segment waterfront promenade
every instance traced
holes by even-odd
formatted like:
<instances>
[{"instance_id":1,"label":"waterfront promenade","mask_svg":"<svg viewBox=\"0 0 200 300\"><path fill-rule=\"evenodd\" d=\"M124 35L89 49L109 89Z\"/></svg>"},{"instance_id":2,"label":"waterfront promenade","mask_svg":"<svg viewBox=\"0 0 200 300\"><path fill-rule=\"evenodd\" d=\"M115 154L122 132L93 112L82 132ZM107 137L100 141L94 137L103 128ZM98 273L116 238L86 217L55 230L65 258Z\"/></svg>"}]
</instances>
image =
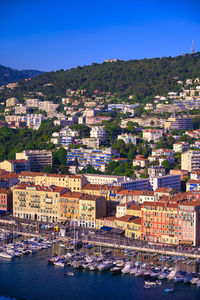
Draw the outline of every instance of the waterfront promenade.
<instances>
[{"instance_id":1,"label":"waterfront promenade","mask_svg":"<svg viewBox=\"0 0 200 300\"><path fill-rule=\"evenodd\" d=\"M186 257L191 258L200 259L200 252L199 250L199 254L194 254L192 253L172 250L165 250L165 249L161 247L160 249L154 245L139 246L129 245L125 242L124 244L123 241L119 244L117 244L111 240L112 241L102 241L104 240L99 241L97 240L98 238L94 239L84 239L80 240L84 243L86 243L93 244L100 247L105 247L119 249L127 249L139 252L153 253L157 253L163 255L170 255L177 256L177 255ZM67 237L63 237L57 236L57 239L60 240L64 241L68 241L68 239Z\"/></svg>"},{"instance_id":2,"label":"waterfront promenade","mask_svg":"<svg viewBox=\"0 0 200 300\"><path fill-rule=\"evenodd\" d=\"M10 232L21 235L25 236L34 237L40 237L45 235L52 239L56 238L57 240L66 241L73 240L75 235L74 234L74 230L76 231L76 235L81 242L86 243L93 244L100 247L105 247L119 249L129 249L137 252L156 253L163 255L183 256L189 258L200 259L200 247L192 247L190 248L185 246L165 244L157 244L144 241L127 238L123 236L116 235L112 235L107 232L103 233L103 234L93 229L76 227L76 228L70 227L72 228L64 227L69 230L64 237L60 236L58 232L54 232L53 230L47 230L42 228L36 223L32 223L24 221L20 224L16 224L16 220L12 219L9 220L5 219L0 219L1 231Z\"/></svg>"}]
</instances>

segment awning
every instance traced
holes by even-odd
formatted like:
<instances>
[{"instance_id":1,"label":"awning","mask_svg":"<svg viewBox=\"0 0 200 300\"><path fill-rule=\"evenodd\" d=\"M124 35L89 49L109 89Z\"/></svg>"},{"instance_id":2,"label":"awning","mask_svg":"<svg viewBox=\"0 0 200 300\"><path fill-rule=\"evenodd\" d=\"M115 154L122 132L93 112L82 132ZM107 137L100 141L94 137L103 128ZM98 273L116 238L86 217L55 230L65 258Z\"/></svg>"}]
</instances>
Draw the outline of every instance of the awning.
<instances>
[{"instance_id":1,"label":"awning","mask_svg":"<svg viewBox=\"0 0 200 300\"><path fill-rule=\"evenodd\" d=\"M108 226L104 226L99 229L102 230L110 232L112 229L113 231L113 228Z\"/></svg>"},{"instance_id":2,"label":"awning","mask_svg":"<svg viewBox=\"0 0 200 300\"><path fill-rule=\"evenodd\" d=\"M183 244L192 245L193 243L193 241L189 240L183 240L179 241L179 244Z\"/></svg>"}]
</instances>

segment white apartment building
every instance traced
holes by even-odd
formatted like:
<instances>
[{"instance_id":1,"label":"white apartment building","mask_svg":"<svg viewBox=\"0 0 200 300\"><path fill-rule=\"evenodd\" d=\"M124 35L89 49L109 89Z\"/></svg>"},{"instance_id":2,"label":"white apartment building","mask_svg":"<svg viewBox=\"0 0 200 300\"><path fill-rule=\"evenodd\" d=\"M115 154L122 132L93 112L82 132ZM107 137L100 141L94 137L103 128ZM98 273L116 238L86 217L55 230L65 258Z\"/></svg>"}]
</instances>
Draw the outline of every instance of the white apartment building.
<instances>
[{"instance_id":1,"label":"white apartment building","mask_svg":"<svg viewBox=\"0 0 200 300\"><path fill-rule=\"evenodd\" d=\"M16 106L15 107L15 114L26 114L27 112L27 106L25 106L21 104L20 104Z\"/></svg>"},{"instance_id":2,"label":"white apartment building","mask_svg":"<svg viewBox=\"0 0 200 300\"><path fill-rule=\"evenodd\" d=\"M186 151L190 148L190 144L186 142L180 142L173 144L173 150L176 152L181 152L181 153Z\"/></svg>"},{"instance_id":3,"label":"white apartment building","mask_svg":"<svg viewBox=\"0 0 200 300\"><path fill-rule=\"evenodd\" d=\"M106 184L111 185L120 186L128 190L132 190L147 191L149 190L149 180L147 179L141 179L133 180L133 179L126 176L105 175L101 174L90 174L86 173L84 175L89 183L92 184L99 184L103 185Z\"/></svg>"},{"instance_id":4,"label":"white apartment building","mask_svg":"<svg viewBox=\"0 0 200 300\"><path fill-rule=\"evenodd\" d=\"M120 139L124 141L126 143L131 143L135 145L137 144L138 136L137 136L130 134L127 133L125 134L118 135L117 139L119 140Z\"/></svg>"},{"instance_id":5,"label":"white apartment building","mask_svg":"<svg viewBox=\"0 0 200 300\"><path fill-rule=\"evenodd\" d=\"M152 191L144 191L140 194L138 203L141 204L145 202L154 202L155 200L154 192Z\"/></svg>"},{"instance_id":6,"label":"white apartment building","mask_svg":"<svg viewBox=\"0 0 200 300\"><path fill-rule=\"evenodd\" d=\"M155 142L159 140L163 135L163 130L155 129L144 129L143 132L143 139L149 141L147 142L153 141Z\"/></svg>"},{"instance_id":7,"label":"white apartment building","mask_svg":"<svg viewBox=\"0 0 200 300\"><path fill-rule=\"evenodd\" d=\"M162 187L175 189L178 192L180 192L181 188L181 179L180 175L168 175L164 176L161 176L149 178L150 189L153 191L155 191L157 188Z\"/></svg>"},{"instance_id":8,"label":"white apartment building","mask_svg":"<svg viewBox=\"0 0 200 300\"><path fill-rule=\"evenodd\" d=\"M119 218L126 215L127 214L127 210L133 203L134 202L130 202L126 203L123 203L116 206L116 217Z\"/></svg>"},{"instance_id":9,"label":"white apartment building","mask_svg":"<svg viewBox=\"0 0 200 300\"><path fill-rule=\"evenodd\" d=\"M122 182L120 182L120 186L125 188L129 190L147 191L149 190L149 179L136 179L134 180L130 178L127 178L130 180L126 180Z\"/></svg>"},{"instance_id":10,"label":"white apartment building","mask_svg":"<svg viewBox=\"0 0 200 300\"><path fill-rule=\"evenodd\" d=\"M82 140L82 144L87 146L89 148L93 148L98 149L101 143L101 139L99 138L83 138Z\"/></svg>"},{"instance_id":11,"label":"white apartment building","mask_svg":"<svg viewBox=\"0 0 200 300\"><path fill-rule=\"evenodd\" d=\"M28 114L24 116L12 115L9 116L9 115L5 117L5 121L9 123L10 122L14 122L18 121L21 122L25 122L27 126L27 127L32 128L37 130L40 126L43 119L44 121L44 116L41 114Z\"/></svg>"},{"instance_id":12,"label":"white apartment building","mask_svg":"<svg viewBox=\"0 0 200 300\"><path fill-rule=\"evenodd\" d=\"M119 176L111 175L95 174L91 174L87 173L83 175L87 178L88 183L93 184L98 184L102 185L106 184L119 185L119 183L124 181L125 179L126 181L126 176Z\"/></svg>"},{"instance_id":13,"label":"white apartment building","mask_svg":"<svg viewBox=\"0 0 200 300\"><path fill-rule=\"evenodd\" d=\"M61 138L61 139L65 137L75 137L79 136L79 132L77 130L73 130L69 128L71 127L67 126L63 128L62 128L59 133L59 135Z\"/></svg>"},{"instance_id":14,"label":"white apartment building","mask_svg":"<svg viewBox=\"0 0 200 300\"><path fill-rule=\"evenodd\" d=\"M200 170L200 151L193 150L189 150L189 151L182 153L181 158L181 168L182 170L186 170L190 172L195 171L196 171Z\"/></svg>"},{"instance_id":15,"label":"white apartment building","mask_svg":"<svg viewBox=\"0 0 200 300\"><path fill-rule=\"evenodd\" d=\"M96 138L105 139L107 135L107 134L103 127L97 126L93 126L95 127L91 127L90 133L90 137L92 138Z\"/></svg>"},{"instance_id":16,"label":"white apartment building","mask_svg":"<svg viewBox=\"0 0 200 300\"><path fill-rule=\"evenodd\" d=\"M39 109L42 110L46 111L47 112L52 112L56 111L56 110L59 106L59 104L55 104L51 101L40 101L39 104Z\"/></svg>"},{"instance_id":17,"label":"white apartment building","mask_svg":"<svg viewBox=\"0 0 200 300\"><path fill-rule=\"evenodd\" d=\"M148 167L148 173L149 177L153 177L164 176L165 174L165 168L162 166L154 165L156 166L152 166Z\"/></svg>"},{"instance_id":18,"label":"white apartment building","mask_svg":"<svg viewBox=\"0 0 200 300\"><path fill-rule=\"evenodd\" d=\"M26 106L32 108L34 108L37 107L35 108L39 107L40 100L38 99L26 99Z\"/></svg>"}]
</instances>

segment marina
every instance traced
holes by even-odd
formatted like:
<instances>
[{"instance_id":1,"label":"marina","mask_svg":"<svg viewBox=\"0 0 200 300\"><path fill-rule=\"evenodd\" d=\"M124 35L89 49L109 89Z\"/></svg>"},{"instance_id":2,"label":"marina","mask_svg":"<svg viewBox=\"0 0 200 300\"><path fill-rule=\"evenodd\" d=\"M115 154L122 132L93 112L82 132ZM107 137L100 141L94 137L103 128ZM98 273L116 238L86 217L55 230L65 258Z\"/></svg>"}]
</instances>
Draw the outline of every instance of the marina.
<instances>
[{"instance_id":1,"label":"marina","mask_svg":"<svg viewBox=\"0 0 200 300\"><path fill-rule=\"evenodd\" d=\"M97 246L92 243L81 243L73 240L59 242L55 240L51 241L45 238L30 237L26 238L17 236L13 237L13 241L9 242L11 237L8 233L6 236L2 235L2 239L0 245L0 271L3 278L0 287L4 295L17 298L14 299L56 299L56 292L63 295L58 299L69 299L64 293L70 294L70 299L77 299L79 293L83 290L86 295L81 295L81 299L89 299L94 296L98 299L103 299L103 292L110 296L110 299L122 299L122 290L127 296L130 292L135 295L140 291L139 299L145 299L147 292L149 299L154 299L157 294L164 299L170 293L170 298L179 299L184 291L184 299L191 299L188 296L192 294L200 296L200 284L199 259L189 258L179 255L162 255L156 252L152 253L122 249L109 248L101 246ZM17 280L26 274L31 278L27 283L30 287L32 279L38 285L33 294L30 295L26 285ZM14 281L14 285L11 291L4 276L12 277ZM111 291L107 285L108 281L116 289L111 296ZM51 292L51 297L45 293L45 284ZM13 267L18 275L14 275L11 271ZM75 288L76 284L80 285L80 291ZM99 291L99 295L95 296L96 287ZM93 287L88 291L91 282L93 282ZM62 286L62 292L57 288ZM69 291L69 285L70 289L73 284L73 289ZM18 274L21 270L23 274ZM40 279L38 283L38 275Z\"/></svg>"},{"instance_id":2,"label":"marina","mask_svg":"<svg viewBox=\"0 0 200 300\"><path fill-rule=\"evenodd\" d=\"M54 241L49 241L45 239L33 238L16 237L12 243L4 240L1 244L0 251L13 256L12 258L0 257L0 272L1 276L0 289L3 295L11 297L17 297L14 299L28 299L32 300L41 299L58 299L56 295L60 295L59 299L91 299L94 297L99 300L103 299L105 295L111 299L121 299L125 296L132 295L141 299L149 298L154 300L156 296L163 299L167 299L169 293L171 299L182 299L184 294L184 299L198 299L200 295L198 266L199 261L194 259L181 256L160 255L156 253L139 252L126 249L117 249L101 247L90 243L83 245L79 248L71 239L70 243ZM10 285L6 278L12 280L12 289L10 289ZM21 250L23 254L18 254Z\"/></svg>"}]
</instances>

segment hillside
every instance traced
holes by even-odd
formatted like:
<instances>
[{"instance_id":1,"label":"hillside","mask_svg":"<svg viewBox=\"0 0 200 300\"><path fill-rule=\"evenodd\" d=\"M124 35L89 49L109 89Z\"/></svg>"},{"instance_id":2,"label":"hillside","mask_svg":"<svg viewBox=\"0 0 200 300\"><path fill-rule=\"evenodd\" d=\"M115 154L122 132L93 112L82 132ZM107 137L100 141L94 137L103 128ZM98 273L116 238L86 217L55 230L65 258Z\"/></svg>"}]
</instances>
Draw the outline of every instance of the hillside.
<instances>
[{"instance_id":1,"label":"hillside","mask_svg":"<svg viewBox=\"0 0 200 300\"><path fill-rule=\"evenodd\" d=\"M24 70L20 71L15 69L10 68L0 65L0 86L2 85L6 85L6 84L18 81L25 78L31 78L42 73L43 72L32 70Z\"/></svg>"},{"instance_id":2,"label":"hillside","mask_svg":"<svg viewBox=\"0 0 200 300\"><path fill-rule=\"evenodd\" d=\"M115 92L122 96L135 95L141 100L149 96L154 96L158 94L164 95L169 91L180 89L177 83L177 80L184 80L188 78L193 78L200 77L200 52L193 54L187 54L182 56L135 60L113 62L111 63L94 64L87 66L73 68L65 71L61 70L54 72L47 72L33 78L29 81L22 81L18 89L16 89L16 97L21 95L27 91L41 91L46 95L53 98L58 95L63 97L67 88L75 89L84 88L91 93L95 90ZM49 86L43 86L47 84Z\"/></svg>"}]
</instances>

